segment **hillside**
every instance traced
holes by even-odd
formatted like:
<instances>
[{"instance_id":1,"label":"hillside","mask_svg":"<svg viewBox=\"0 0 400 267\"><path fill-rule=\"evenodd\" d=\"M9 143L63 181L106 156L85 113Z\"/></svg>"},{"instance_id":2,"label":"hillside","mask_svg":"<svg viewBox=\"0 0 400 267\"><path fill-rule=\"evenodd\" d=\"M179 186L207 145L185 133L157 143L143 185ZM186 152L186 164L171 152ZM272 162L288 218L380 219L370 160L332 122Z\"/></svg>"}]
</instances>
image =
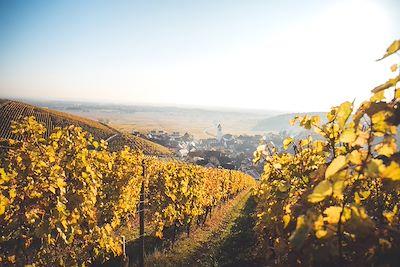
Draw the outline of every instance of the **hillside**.
<instances>
[{"instance_id":1,"label":"hillside","mask_svg":"<svg viewBox=\"0 0 400 267\"><path fill-rule=\"evenodd\" d=\"M11 131L11 122L25 116L34 116L40 122L44 124L47 129L46 136L48 136L55 127L63 127L69 125L76 125L81 127L86 131L92 134L97 139L102 139L106 140L110 137L109 144L110 150L114 151L120 149L125 145L137 150L142 150L144 153L154 155L163 155L172 153L168 149L160 145L136 136L132 136L122 133L111 127L101 123L82 117L54 110L35 106L16 101L0 99L0 139L16 138Z\"/></svg>"},{"instance_id":2,"label":"hillside","mask_svg":"<svg viewBox=\"0 0 400 267\"><path fill-rule=\"evenodd\" d=\"M308 113L294 113L284 114L278 115L261 120L257 123L253 129L255 131L275 132L279 132L284 130L288 132L297 133L304 130L304 129L296 125L292 127L289 122L292 119L296 116L302 116L306 115L311 116L320 116L322 122L326 122L326 117L325 113L321 112L310 112Z\"/></svg>"}]
</instances>

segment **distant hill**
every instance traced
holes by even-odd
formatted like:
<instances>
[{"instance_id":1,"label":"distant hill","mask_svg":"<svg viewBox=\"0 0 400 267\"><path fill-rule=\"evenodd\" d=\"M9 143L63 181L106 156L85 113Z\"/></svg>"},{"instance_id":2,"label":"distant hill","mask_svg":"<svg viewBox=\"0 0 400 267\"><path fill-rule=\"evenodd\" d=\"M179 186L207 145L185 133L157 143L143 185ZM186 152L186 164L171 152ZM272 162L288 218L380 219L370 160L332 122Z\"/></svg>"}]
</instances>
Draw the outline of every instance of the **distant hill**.
<instances>
[{"instance_id":1,"label":"distant hill","mask_svg":"<svg viewBox=\"0 0 400 267\"><path fill-rule=\"evenodd\" d=\"M145 153L151 155L164 155L171 154L170 150L160 145L139 137L129 135L122 133L115 129L105 124L82 117L54 110L35 106L12 100L0 99L0 139L16 138L11 131L11 122L17 120L22 117L29 116L35 116L38 121L44 124L47 129L46 135L48 136L55 127L62 127L70 125L74 125L82 127L82 129L92 134L97 139L102 139L106 140L110 137L109 144L110 150L114 151L122 148L126 145L136 150L141 150Z\"/></svg>"},{"instance_id":2,"label":"distant hill","mask_svg":"<svg viewBox=\"0 0 400 267\"><path fill-rule=\"evenodd\" d=\"M263 120L261 120L257 123L253 129L256 131L275 132L285 131L293 133L298 133L305 130L297 125L291 126L289 122L292 119L296 116L302 116L306 115L313 116L319 116L322 122L326 122L326 113L322 112L306 112L304 113L294 113L277 115Z\"/></svg>"}]
</instances>

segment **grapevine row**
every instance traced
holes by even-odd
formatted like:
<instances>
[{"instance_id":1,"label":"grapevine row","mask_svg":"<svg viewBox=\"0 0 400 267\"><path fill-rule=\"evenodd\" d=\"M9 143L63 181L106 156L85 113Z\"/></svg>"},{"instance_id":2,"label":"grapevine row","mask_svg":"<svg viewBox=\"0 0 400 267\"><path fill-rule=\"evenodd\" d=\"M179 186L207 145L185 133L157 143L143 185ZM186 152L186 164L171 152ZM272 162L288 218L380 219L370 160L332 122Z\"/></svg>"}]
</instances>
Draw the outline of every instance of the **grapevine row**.
<instances>
[{"instance_id":1,"label":"grapevine row","mask_svg":"<svg viewBox=\"0 0 400 267\"><path fill-rule=\"evenodd\" d=\"M122 254L121 236L118 234L121 227L128 227L128 222L136 216L140 190L143 181L146 185L149 207L147 214L158 225L154 233L161 238L165 228L171 226L190 225L204 216L210 208L255 183L251 177L239 172L219 169L210 169L169 159L160 159L145 156L126 147L122 150L110 152L105 141L97 141L80 127L70 126L62 128L55 128L48 138L43 138L47 129L32 117L26 117L18 123L12 123L13 133L19 138L7 140L10 146L0 168L0 265L61 266L84 266L95 261L100 262L110 257Z\"/></svg>"}]
</instances>

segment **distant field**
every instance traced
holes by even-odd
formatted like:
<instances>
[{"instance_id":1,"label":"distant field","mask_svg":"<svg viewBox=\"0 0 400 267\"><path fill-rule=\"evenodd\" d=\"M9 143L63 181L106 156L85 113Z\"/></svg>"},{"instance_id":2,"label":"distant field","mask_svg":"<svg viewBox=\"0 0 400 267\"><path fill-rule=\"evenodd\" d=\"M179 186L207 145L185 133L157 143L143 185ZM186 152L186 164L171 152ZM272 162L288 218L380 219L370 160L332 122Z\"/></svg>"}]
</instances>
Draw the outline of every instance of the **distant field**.
<instances>
[{"instance_id":1,"label":"distant field","mask_svg":"<svg viewBox=\"0 0 400 267\"><path fill-rule=\"evenodd\" d=\"M116 129L125 132L139 131L146 133L152 130L163 130L169 132L177 131L182 133L188 132L197 138L206 138L216 135L216 128L219 123L222 125L223 133L228 133L237 135L242 134L252 135L265 133L264 130L254 129L260 121L280 113L272 111L222 110L212 110L184 108L164 107L109 105L61 102L42 102L37 105L46 106L77 115L90 118L94 120L106 122L107 124Z\"/></svg>"},{"instance_id":2,"label":"distant field","mask_svg":"<svg viewBox=\"0 0 400 267\"><path fill-rule=\"evenodd\" d=\"M216 127L220 122L224 133L237 134L249 134L251 135L261 133L261 131L253 131L252 129L257 122L256 118L249 116L236 117L227 115L225 116L187 116L177 113L167 114L152 112L142 113L140 112L129 116L121 117L110 120L110 125L113 127L122 131L130 131L135 130L143 132L148 132L152 130L163 130L169 132L177 131L183 134L183 133L188 132L198 138L205 138L217 135L216 134Z\"/></svg>"}]
</instances>

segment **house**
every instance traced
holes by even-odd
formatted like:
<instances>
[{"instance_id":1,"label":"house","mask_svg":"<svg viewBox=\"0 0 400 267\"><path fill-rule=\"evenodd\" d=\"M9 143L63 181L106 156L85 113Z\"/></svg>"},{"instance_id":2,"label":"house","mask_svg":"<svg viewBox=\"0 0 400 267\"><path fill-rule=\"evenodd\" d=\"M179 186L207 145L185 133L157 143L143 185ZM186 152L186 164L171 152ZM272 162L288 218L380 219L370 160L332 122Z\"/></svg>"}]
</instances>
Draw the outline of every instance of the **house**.
<instances>
[{"instance_id":1,"label":"house","mask_svg":"<svg viewBox=\"0 0 400 267\"><path fill-rule=\"evenodd\" d=\"M188 155L189 151L188 150L184 148L185 149L181 149L178 151L178 155L181 157L186 157Z\"/></svg>"},{"instance_id":2,"label":"house","mask_svg":"<svg viewBox=\"0 0 400 267\"><path fill-rule=\"evenodd\" d=\"M208 163L203 167L210 168L215 168L215 165L209 162L210 163Z\"/></svg>"}]
</instances>

